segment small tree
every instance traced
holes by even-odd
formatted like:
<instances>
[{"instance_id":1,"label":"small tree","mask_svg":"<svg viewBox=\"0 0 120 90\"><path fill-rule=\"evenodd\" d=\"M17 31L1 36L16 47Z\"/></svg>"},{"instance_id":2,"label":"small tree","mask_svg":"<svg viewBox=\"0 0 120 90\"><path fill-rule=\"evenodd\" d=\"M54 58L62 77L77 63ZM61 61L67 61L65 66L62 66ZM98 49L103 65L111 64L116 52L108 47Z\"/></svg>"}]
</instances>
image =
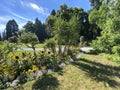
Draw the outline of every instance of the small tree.
<instances>
[{"instance_id":1,"label":"small tree","mask_svg":"<svg viewBox=\"0 0 120 90\"><path fill-rule=\"evenodd\" d=\"M55 38L49 38L51 39L47 39L46 42L45 40L47 48L51 49L54 54L56 51L56 43L54 39Z\"/></svg>"},{"instance_id":2,"label":"small tree","mask_svg":"<svg viewBox=\"0 0 120 90\"><path fill-rule=\"evenodd\" d=\"M25 43L27 47L29 47L33 49L34 53L35 54L36 54L35 47L36 44L40 42L39 41L37 37L34 33L25 33L19 37L20 42ZM32 46L27 45L30 44Z\"/></svg>"},{"instance_id":3,"label":"small tree","mask_svg":"<svg viewBox=\"0 0 120 90\"><path fill-rule=\"evenodd\" d=\"M73 16L68 23L67 21L66 21L60 18L57 19L54 26L55 34L56 36L55 37L57 38L59 49L59 54L63 54L66 50L68 52L70 48L70 47L72 44L76 44L76 43L79 39L79 22L77 18L78 17ZM63 52L62 53L61 46L62 44L66 44L65 45Z\"/></svg>"},{"instance_id":4,"label":"small tree","mask_svg":"<svg viewBox=\"0 0 120 90\"><path fill-rule=\"evenodd\" d=\"M9 37L8 40L10 43L17 43L18 41L18 40L17 36L11 36L13 37Z\"/></svg>"}]
</instances>

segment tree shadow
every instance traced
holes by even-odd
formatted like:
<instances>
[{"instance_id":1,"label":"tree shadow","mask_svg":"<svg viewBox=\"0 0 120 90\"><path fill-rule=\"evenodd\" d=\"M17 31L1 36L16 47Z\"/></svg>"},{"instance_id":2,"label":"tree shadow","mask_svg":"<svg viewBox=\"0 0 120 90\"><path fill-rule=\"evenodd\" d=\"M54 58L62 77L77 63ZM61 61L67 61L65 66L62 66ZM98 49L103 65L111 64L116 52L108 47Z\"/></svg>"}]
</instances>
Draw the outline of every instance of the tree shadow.
<instances>
[{"instance_id":1,"label":"tree shadow","mask_svg":"<svg viewBox=\"0 0 120 90\"><path fill-rule=\"evenodd\" d=\"M58 88L59 83L57 79L58 78L56 78L49 74L45 74L33 84L32 89L33 90L56 90L57 86Z\"/></svg>"},{"instance_id":2,"label":"tree shadow","mask_svg":"<svg viewBox=\"0 0 120 90\"><path fill-rule=\"evenodd\" d=\"M79 50L79 52L86 54L95 55L97 55L101 52L96 50L91 50L85 51Z\"/></svg>"},{"instance_id":3,"label":"tree shadow","mask_svg":"<svg viewBox=\"0 0 120 90\"><path fill-rule=\"evenodd\" d=\"M74 65L80 69L81 69L85 71L87 76L90 77L98 82L104 82L105 86L107 84L111 87L118 88L116 87L120 87L120 82L116 81L114 78L116 77L120 79L120 67L110 66L111 65L106 65L96 62L91 61L83 58L82 58L78 61L76 61L72 63Z\"/></svg>"}]
</instances>

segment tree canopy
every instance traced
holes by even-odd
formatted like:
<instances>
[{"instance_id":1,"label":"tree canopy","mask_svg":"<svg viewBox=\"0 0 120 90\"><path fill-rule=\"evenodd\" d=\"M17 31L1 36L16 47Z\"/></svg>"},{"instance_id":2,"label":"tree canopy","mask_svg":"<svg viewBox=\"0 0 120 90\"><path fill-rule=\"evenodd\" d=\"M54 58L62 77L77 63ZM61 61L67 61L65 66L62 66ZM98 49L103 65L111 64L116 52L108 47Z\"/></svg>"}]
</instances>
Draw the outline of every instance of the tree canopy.
<instances>
[{"instance_id":1,"label":"tree canopy","mask_svg":"<svg viewBox=\"0 0 120 90\"><path fill-rule=\"evenodd\" d=\"M120 36L119 32L120 34L120 1L118 0L101 0L101 4L99 5L99 9L93 8L90 12L89 17L89 21L94 24L96 24L102 29L101 36L97 38L97 40L93 42L93 46L98 50L104 52L111 53L115 53L113 52L112 52L112 48L113 50L115 46L119 46L120 44L120 39L119 41Z\"/></svg>"}]
</instances>

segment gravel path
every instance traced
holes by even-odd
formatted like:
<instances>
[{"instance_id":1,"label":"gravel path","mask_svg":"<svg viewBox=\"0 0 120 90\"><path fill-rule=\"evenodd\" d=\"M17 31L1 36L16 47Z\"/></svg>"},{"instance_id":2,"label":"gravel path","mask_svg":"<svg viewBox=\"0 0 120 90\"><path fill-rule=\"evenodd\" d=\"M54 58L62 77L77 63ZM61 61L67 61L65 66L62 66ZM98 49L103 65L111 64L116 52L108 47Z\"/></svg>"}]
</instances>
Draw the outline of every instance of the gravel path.
<instances>
[{"instance_id":1,"label":"gravel path","mask_svg":"<svg viewBox=\"0 0 120 90\"><path fill-rule=\"evenodd\" d=\"M82 51L94 50L93 49L92 47L82 47L78 49L80 49ZM21 48L17 50L34 50L31 48L26 48L21 47ZM36 50L42 50L44 48L36 48ZM58 48L57 47L57 49L58 49Z\"/></svg>"}]
</instances>

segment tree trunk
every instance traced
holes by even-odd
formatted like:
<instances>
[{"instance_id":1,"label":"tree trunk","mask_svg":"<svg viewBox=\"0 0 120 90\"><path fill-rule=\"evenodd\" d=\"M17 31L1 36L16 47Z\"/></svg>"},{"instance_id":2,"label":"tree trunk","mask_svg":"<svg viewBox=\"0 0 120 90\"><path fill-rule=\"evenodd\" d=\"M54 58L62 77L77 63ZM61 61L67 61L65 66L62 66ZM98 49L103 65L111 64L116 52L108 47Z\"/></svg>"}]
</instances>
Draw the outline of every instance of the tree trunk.
<instances>
[{"instance_id":1,"label":"tree trunk","mask_svg":"<svg viewBox=\"0 0 120 90\"><path fill-rule=\"evenodd\" d=\"M66 52L67 48L67 44L65 44L63 52L63 54Z\"/></svg>"},{"instance_id":2,"label":"tree trunk","mask_svg":"<svg viewBox=\"0 0 120 90\"><path fill-rule=\"evenodd\" d=\"M60 41L61 42L59 39L58 45L58 49L59 53L58 51L59 55L60 57L62 53L61 45Z\"/></svg>"},{"instance_id":3,"label":"tree trunk","mask_svg":"<svg viewBox=\"0 0 120 90\"><path fill-rule=\"evenodd\" d=\"M70 49L70 46L71 42L69 39L67 50L67 54Z\"/></svg>"},{"instance_id":4,"label":"tree trunk","mask_svg":"<svg viewBox=\"0 0 120 90\"><path fill-rule=\"evenodd\" d=\"M34 46L32 44L32 48L34 52L34 55L36 55L36 51Z\"/></svg>"}]
</instances>

